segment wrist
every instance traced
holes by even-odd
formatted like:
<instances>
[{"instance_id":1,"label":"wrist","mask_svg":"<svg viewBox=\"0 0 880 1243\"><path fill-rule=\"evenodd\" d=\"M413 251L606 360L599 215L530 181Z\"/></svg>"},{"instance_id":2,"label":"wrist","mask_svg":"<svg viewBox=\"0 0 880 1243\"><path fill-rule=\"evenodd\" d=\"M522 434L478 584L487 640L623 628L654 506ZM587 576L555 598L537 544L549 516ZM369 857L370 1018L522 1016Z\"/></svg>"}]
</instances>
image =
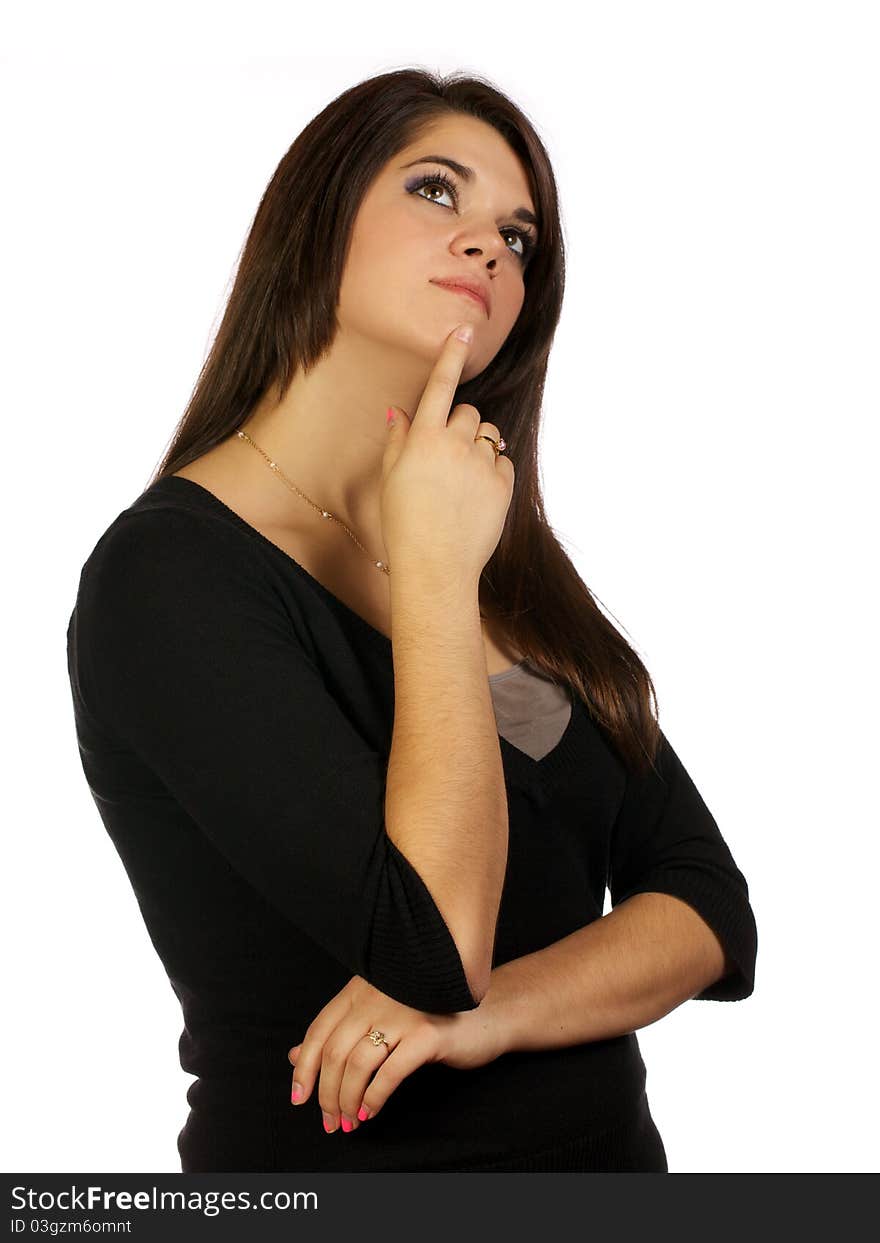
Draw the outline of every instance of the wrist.
<instances>
[{"instance_id":1,"label":"wrist","mask_svg":"<svg viewBox=\"0 0 880 1243\"><path fill-rule=\"evenodd\" d=\"M461 563L449 561L436 562L420 554L404 554L399 552L391 564L389 582L392 599L398 595L405 599L426 597L433 601L439 597L452 603L470 603L478 599L481 574L475 574Z\"/></svg>"},{"instance_id":2,"label":"wrist","mask_svg":"<svg viewBox=\"0 0 880 1243\"><path fill-rule=\"evenodd\" d=\"M396 581L392 578L390 593L392 640L405 633L414 630L423 637L429 638L433 635L452 636L457 643L481 642L482 636L479 595L479 580L453 577L441 574L432 566L413 566L400 571Z\"/></svg>"}]
</instances>

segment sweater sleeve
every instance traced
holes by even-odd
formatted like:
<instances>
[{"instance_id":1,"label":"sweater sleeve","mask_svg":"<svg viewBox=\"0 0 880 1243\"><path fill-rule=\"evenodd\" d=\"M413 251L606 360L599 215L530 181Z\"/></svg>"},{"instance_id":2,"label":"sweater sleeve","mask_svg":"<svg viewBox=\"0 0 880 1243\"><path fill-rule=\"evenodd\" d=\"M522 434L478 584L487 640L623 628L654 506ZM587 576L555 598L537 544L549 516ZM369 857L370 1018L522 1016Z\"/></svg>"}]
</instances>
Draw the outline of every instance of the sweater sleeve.
<instances>
[{"instance_id":1,"label":"sweater sleeve","mask_svg":"<svg viewBox=\"0 0 880 1243\"><path fill-rule=\"evenodd\" d=\"M233 868L265 899L345 967L404 1004L428 1012L449 1013L476 1008L457 946L423 879L384 831L385 761L363 738L325 687L259 557L196 514L168 509L121 515L102 537L84 568L68 636L69 668L88 711L117 742L136 753Z\"/></svg>"},{"instance_id":2,"label":"sweater sleeve","mask_svg":"<svg viewBox=\"0 0 880 1243\"><path fill-rule=\"evenodd\" d=\"M746 882L721 834L717 824L677 754L662 732L654 768L646 775L628 775L624 796L612 834L610 864L610 893L613 907L638 892L663 892L684 900L698 913L718 937L734 968L693 998L697 1000L736 1001L753 993L757 943L757 929Z\"/></svg>"}]
</instances>

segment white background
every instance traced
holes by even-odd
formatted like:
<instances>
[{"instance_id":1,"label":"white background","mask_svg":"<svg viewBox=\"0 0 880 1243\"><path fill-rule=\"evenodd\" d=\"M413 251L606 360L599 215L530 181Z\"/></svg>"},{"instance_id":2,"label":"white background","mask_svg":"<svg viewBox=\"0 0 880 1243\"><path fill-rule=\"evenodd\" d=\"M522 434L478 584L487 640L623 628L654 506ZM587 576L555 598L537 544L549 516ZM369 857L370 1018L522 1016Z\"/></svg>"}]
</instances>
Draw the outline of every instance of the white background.
<instances>
[{"instance_id":1,"label":"white background","mask_svg":"<svg viewBox=\"0 0 880 1243\"><path fill-rule=\"evenodd\" d=\"M651 1106L673 1171L876 1171L877 673L875 457L868 451L878 414L879 229L877 8L874 4L750 2L314 6L313 17L290 3L182 4L32 4L3 19L0 100L3 128L4 635L6 748L4 1151L6 1172L180 1171L175 1143L190 1081L176 1062L181 1013L79 767L64 641L81 565L110 521L142 492L186 403L216 326L239 250L264 187L298 131L338 93L369 75L411 65L484 74L525 108L548 147L560 188L568 264L566 297L545 394L542 479L550 519L588 584L644 657L657 686L662 725L705 798L748 881L759 930L756 992L744 1003L689 1002L639 1034Z\"/></svg>"}]
</instances>

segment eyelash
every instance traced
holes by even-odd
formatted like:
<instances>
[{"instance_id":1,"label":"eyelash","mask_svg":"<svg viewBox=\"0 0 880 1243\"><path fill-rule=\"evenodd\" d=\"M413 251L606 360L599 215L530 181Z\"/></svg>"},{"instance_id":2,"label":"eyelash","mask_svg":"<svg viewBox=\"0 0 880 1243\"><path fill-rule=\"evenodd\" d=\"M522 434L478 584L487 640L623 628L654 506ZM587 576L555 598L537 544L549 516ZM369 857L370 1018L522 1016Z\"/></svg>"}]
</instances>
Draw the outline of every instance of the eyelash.
<instances>
[{"instance_id":1,"label":"eyelash","mask_svg":"<svg viewBox=\"0 0 880 1243\"><path fill-rule=\"evenodd\" d=\"M432 174L425 174L407 186L408 192L413 193L430 185L441 185L450 193L457 204L458 198L458 192L456 184L445 173L439 172ZM537 245L532 234L515 226L505 226L502 231L516 233L523 242L523 252L516 256L525 267L535 251ZM437 200L426 199L431 203Z\"/></svg>"}]
</instances>

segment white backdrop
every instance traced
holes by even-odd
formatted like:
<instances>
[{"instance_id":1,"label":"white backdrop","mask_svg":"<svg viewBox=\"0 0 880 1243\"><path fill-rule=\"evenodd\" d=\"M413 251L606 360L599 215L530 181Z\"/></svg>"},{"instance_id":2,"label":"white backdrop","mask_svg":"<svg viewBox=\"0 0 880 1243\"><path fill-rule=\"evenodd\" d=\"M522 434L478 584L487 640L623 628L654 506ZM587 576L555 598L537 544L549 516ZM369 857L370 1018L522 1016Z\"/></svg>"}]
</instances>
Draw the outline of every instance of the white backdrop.
<instances>
[{"instance_id":1,"label":"white backdrop","mask_svg":"<svg viewBox=\"0 0 880 1243\"><path fill-rule=\"evenodd\" d=\"M868 427L878 420L880 290L877 7L868 3L697 2L438 6L298 6L269 2L177 3L38 5L2 19L4 450L5 869L4 1171L180 1171L175 1140L185 1120L188 1077L176 1061L181 1013L80 769L66 669L65 634L82 564L106 526L141 493L181 414L217 324L243 237L268 179L298 131L339 92L368 75L410 65L485 74L524 107L548 146L560 188L568 266L566 297L546 390L542 477L549 516L582 575L643 656L656 682L662 725L701 791L748 880L759 931L756 993L738 1004L691 1001L639 1033L651 1106L673 1171L862 1171L877 1170L875 1044L877 845L876 474Z\"/></svg>"}]
</instances>

